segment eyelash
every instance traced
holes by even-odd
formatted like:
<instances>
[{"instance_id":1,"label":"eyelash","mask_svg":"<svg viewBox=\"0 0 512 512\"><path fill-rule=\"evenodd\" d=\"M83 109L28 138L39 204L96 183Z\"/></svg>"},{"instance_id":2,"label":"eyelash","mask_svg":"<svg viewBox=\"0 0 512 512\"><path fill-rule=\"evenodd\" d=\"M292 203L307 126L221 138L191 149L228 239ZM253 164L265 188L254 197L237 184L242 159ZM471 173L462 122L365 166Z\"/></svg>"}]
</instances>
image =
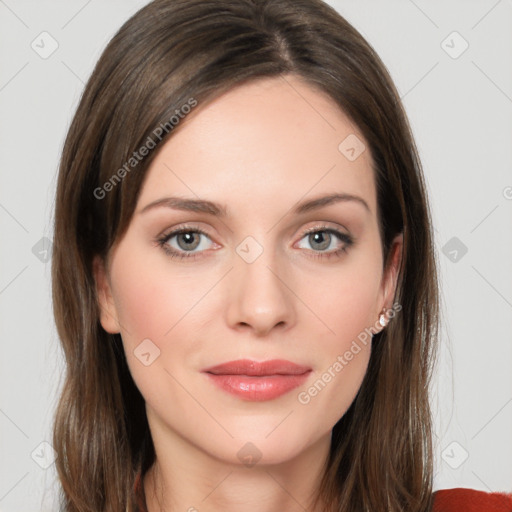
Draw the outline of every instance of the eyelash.
<instances>
[{"instance_id":1,"label":"eyelash","mask_svg":"<svg viewBox=\"0 0 512 512\"><path fill-rule=\"evenodd\" d=\"M319 232L328 233L336 237L345 244L340 248L329 252L313 251L317 254L312 254L311 257L318 259L337 257L341 257L343 253L347 253L349 248L354 244L354 238L351 236L326 226L316 226L303 233L300 239L301 240L306 236L310 234ZM208 233L196 227L188 226L184 226L154 240L164 251L169 257L173 258L194 260L200 253L190 253L177 251L169 247L167 243L172 237L186 233L198 233L203 235L209 237Z\"/></svg>"}]
</instances>

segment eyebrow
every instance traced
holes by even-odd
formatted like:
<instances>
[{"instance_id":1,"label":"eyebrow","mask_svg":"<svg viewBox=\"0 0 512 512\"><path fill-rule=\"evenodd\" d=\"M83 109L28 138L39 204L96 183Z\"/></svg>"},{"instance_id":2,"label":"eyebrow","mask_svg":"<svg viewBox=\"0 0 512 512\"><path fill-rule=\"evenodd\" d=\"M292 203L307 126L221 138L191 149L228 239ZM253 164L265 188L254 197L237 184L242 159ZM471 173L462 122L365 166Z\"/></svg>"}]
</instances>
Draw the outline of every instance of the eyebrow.
<instances>
[{"instance_id":1,"label":"eyebrow","mask_svg":"<svg viewBox=\"0 0 512 512\"><path fill-rule=\"evenodd\" d=\"M165 197L150 203L139 211L140 214L159 207L165 207L173 209L193 212L204 213L223 218L228 217L227 208L223 205L208 200L174 197ZM321 196L301 203L292 210L292 213L300 215L316 209L336 203L345 202L353 202L361 205L370 213L372 213L366 201L362 198L353 194L343 193L334 193L327 195Z\"/></svg>"}]
</instances>

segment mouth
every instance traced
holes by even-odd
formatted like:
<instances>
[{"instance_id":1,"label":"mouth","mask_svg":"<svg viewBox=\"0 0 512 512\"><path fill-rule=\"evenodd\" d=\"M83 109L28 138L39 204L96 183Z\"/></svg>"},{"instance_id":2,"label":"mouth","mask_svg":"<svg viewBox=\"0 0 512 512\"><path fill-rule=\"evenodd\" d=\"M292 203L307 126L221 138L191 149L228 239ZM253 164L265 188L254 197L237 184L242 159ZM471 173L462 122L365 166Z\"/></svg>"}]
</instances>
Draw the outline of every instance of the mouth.
<instances>
[{"instance_id":1,"label":"mouth","mask_svg":"<svg viewBox=\"0 0 512 512\"><path fill-rule=\"evenodd\" d=\"M290 361L278 359L260 362L244 359L224 363L202 370L204 372L216 375L235 375L258 376L289 375L300 375L312 370L306 366L297 364Z\"/></svg>"},{"instance_id":2,"label":"mouth","mask_svg":"<svg viewBox=\"0 0 512 512\"><path fill-rule=\"evenodd\" d=\"M202 370L209 380L222 390L245 400L252 401L264 401L274 399L287 393L304 383L313 370L309 367L284 360L272 360L261 362L249 360L237 360L218 365Z\"/></svg>"}]
</instances>

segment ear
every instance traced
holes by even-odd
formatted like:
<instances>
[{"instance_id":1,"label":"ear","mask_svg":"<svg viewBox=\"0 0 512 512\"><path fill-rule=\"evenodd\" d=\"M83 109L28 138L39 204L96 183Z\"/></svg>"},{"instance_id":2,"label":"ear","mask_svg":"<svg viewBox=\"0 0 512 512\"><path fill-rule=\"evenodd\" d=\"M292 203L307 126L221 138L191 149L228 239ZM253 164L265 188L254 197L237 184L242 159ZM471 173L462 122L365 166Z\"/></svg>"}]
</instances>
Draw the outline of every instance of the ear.
<instances>
[{"instance_id":1,"label":"ear","mask_svg":"<svg viewBox=\"0 0 512 512\"><path fill-rule=\"evenodd\" d=\"M94 257L93 264L93 270L96 287L96 294L100 311L100 322L105 331L112 334L120 333L120 331L117 312L112 293L109 277L103 259L97 255Z\"/></svg>"},{"instance_id":2,"label":"ear","mask_svg":"<svg viewBox=\"0 0 512 512\"><path fill-rule=\"evenodd\" d=\"M393 239L389 252L382 280L381 291L381 297L379 313L384 309L388 310L392 308L402 261L403 249L403 234L401 233Z\"/></svg>"}]
</instances>

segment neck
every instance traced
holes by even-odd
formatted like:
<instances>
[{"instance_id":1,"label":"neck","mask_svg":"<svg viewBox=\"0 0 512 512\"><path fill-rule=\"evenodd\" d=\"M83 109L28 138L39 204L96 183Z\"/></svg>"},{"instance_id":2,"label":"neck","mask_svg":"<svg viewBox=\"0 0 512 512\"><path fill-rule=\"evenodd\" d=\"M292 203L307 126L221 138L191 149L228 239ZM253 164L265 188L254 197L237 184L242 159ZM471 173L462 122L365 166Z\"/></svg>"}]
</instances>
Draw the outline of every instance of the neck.
<instances>
[{"instance_id":1,"label":"neck","mask_svg":"<svg viewBox=\"0 0 512 512\"><path fill-rule=\"evenodd\" d=\"M240 465L224 462L194 448L194 456L189 452L189 458L169 454L160 454L153 465L144 476L143 484L146 497L147 512L173 512L177 511L198 512L205 510L212 512L252 512L256 509L260 512L319 512L326 509L318 507L314 510L310 508L315 494L318 488L330 447L330 434L309 447L293 459L279 464L255 465Z\"/></svg>"}]
</instances>

